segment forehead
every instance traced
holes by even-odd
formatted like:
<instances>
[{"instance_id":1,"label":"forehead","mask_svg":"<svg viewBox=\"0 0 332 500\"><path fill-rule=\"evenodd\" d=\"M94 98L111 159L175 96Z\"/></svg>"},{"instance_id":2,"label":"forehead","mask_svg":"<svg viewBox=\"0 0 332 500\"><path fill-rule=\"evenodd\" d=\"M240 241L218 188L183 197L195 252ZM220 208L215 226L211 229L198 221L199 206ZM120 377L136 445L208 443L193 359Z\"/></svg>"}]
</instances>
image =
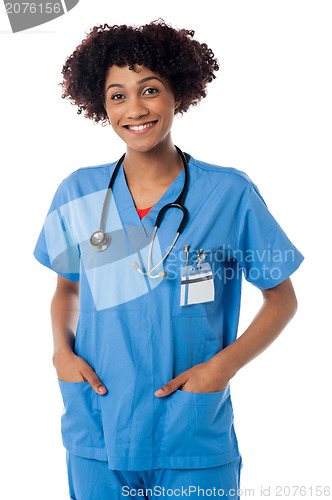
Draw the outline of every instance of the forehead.
<instances>
[{"instance_id":1,"label":"forehead","mask_svg":"<svg viewBox=\"0 0 332 500\"><path fill-rule=\"evenodd\" d=\"M166 79L162 77L156 72L151 71L150 69L143 65L135 65L134 67L135 71L129 69L129 65L121 66L113 65L107 69L105 80L105 86L118 83L122 85L128 85L135 84L139 81L144 78L151 77L156 77L160 80L166 85L167 83Z\"/></svg>"}]
</instances>

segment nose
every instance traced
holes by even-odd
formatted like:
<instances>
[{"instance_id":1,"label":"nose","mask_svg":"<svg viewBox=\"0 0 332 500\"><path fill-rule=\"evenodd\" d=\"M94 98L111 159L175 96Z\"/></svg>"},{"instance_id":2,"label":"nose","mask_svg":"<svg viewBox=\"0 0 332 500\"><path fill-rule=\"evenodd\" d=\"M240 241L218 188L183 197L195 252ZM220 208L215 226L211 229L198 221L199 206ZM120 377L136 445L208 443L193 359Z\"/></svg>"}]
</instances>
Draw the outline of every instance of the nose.
<instances>
[{"instance_id":1,"label":"nose","mask_svg":"<svg viewBox=\"0 0 332 500\"><path fill-rule=\"evenodd\" d=\"M127 119L131 119L136 120L143 116L145 116L149 114L149 110L147 108L144 102L140 99L136 97L132 98L127 100L127 106L126 115Z\"/></svg>"}]
</instances>

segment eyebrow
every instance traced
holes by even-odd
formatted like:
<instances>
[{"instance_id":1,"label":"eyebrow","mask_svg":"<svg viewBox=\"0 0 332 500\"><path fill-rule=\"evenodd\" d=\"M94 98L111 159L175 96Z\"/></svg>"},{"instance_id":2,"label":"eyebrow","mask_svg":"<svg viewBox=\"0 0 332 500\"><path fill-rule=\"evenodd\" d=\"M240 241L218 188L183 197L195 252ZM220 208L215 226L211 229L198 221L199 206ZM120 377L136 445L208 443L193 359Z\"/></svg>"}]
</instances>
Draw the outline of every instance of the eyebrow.
<instances>
[{"instance_id":1,"label":"eyebrow","mask_svg":"<svg viewBox=\"0 0 332 500\"><path fill-rule=\"evenodd\" d=\"M138 81L137 82L138 85L150 80L155 79L159 81L163 84L163 82L158 78L154 76L150 76L152 77L147 77L142 79ZM107 88L105 92L105 95L109 89L109 88L113 87L117 87L124 88L124 85L117 83L113 83L115 84L110 84Z\"/></svg>"}]
</instances>

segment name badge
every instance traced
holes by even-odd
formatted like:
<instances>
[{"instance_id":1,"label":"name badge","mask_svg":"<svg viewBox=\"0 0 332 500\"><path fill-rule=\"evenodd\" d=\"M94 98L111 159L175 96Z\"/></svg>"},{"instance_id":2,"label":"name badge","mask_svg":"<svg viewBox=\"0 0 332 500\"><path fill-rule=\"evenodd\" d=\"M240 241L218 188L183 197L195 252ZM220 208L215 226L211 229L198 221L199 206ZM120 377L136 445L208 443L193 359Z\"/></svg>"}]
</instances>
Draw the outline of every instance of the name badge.
<instances>
[{"instance_id":1,"label":"name badge","mask_svg":"<svg viewBox=\"0 0 332 500\"><path fill-rule=\"evenodd\" d=\"M207 302L214 301L214 288L213 273L209 263L201 263L188 266L181 267L181 283L180 306L187 306L193 304L203 303Z\"/></svg>"}]
</instances>

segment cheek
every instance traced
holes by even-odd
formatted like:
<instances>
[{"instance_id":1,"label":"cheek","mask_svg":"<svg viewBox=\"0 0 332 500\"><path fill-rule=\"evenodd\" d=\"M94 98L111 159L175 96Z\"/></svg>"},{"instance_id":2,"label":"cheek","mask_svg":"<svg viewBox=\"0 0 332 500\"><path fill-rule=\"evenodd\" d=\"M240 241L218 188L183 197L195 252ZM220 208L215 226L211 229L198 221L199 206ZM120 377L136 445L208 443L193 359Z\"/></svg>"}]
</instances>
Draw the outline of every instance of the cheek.
<instances>
[{"instance_id":1,"label":"cheek","mask_svg":"<svg viewBox=\"0 0 332 500\"><path fill-rule=\"evenodd\" d=\"M120 120L120 114L115 111L117 110L111 109L108 107L106 107L107 114L112 125L116 126L118 121Z\"/></svg>"},{"instance_id":2,"label":"cheek","mask_svg":"<svg viewBox=\"0 0 332 500\"><path fill-rule=\"evenodd\" d=\"M168 100L162 103L159 103L158 108L155 109L155 112L161 116L165 122L169 123L173 122L175 106L173 101Z\"/></svg>"}]
</instances>

